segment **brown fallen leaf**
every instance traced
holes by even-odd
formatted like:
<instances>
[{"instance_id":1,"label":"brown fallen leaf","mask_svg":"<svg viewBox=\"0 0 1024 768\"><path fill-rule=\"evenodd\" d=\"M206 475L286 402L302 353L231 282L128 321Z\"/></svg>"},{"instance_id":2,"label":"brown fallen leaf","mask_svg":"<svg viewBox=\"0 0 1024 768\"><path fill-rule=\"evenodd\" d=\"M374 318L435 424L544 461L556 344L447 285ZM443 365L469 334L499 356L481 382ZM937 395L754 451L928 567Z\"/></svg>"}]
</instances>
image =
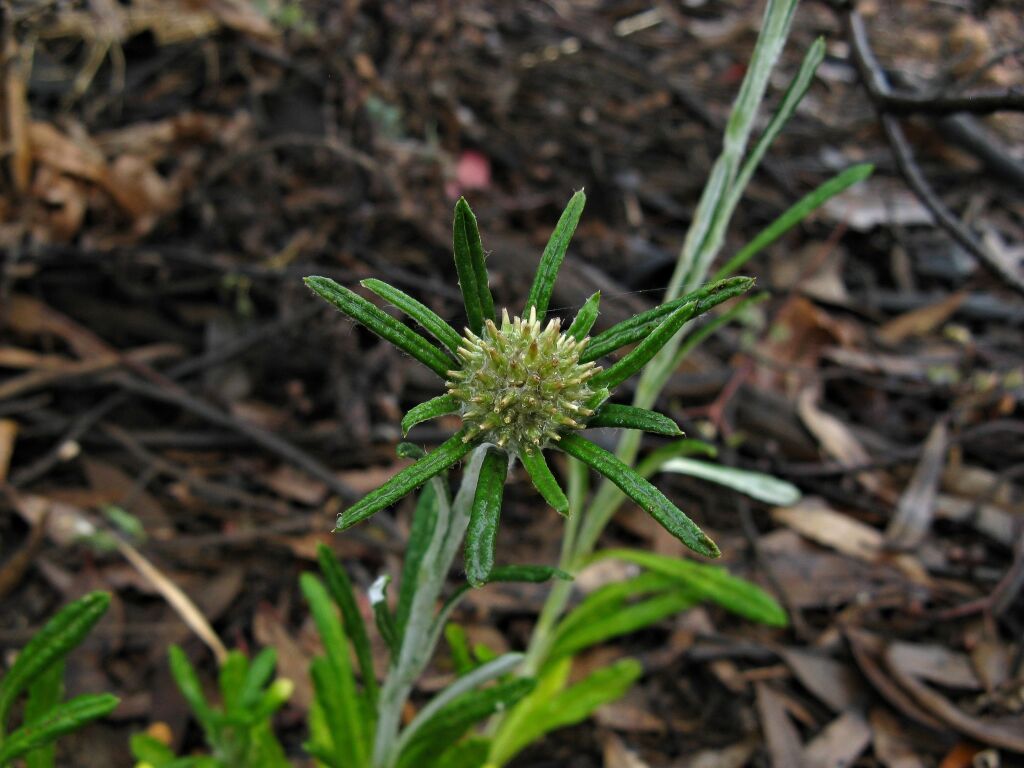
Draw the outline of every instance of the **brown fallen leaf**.
<instances>
[{"instance_id":1,"label":"brown fallen leaf","mask_svg":"<svg viewBox=\"0 0 1024 768\"><path fill-rule=\"evenodd\" d=\"M253 631L255 640L263 647L272 647L276 649L278 662L277 667L277 675L290 680L296 685L289 703L304 712L308 711L313 699L313 691L308 671L311 657L292 635L276 608L262 601L256 608L253 621Z\"/></svg>"},{"instance_id":2,"label":"brown fallen leaf","mask_svg":"<svg viewBox=\"0 0 1024 768\"><path fill-rule=\"evenodd\" d=\"M677 768L741 768L749 764L757 747L756 742L752 739L721 749L703 750L673 765Z\"/></svg>"},{"instance_id":3,"label":"brown fallen leaf","mask_svg":"<svg viewBox=\"0 0 1024 768\"><path fill-rule=\"evenodd\" d=\"M884 650L884 641L876 635L851 627L845 627L843 633L859 668L878 693L906 717L937 732L944 732L946 727L944 722L922 707L898 685L893 680L887 669L882 666L881 656Z\"/></svg>"},{"instance_id":4,"label":"brown fallen leaf","mask_svg":"<svg viewBox=\"0 0 1024 768\"><path fill-rule=\"evenodd\" d=\"M6 418L0 420L0 483L6 482L14 450L15 443L18 431L18 422Z\"/></svg>"},{"instance_id":5,"label":"brown fallen leaf","mask_svg":"<svg viewBox=\"0 0 1024 768\"><path fill-rule=\"evenodd\" d=\"M914 474L899 500L896 513L890 521L885 534L886 542L892 547L904 550L913 549L921 543L929 530L934 516L937 494L945 462L948 439L948 429L944 421L938 421L930 431Z\"/></svg>"},{"instance_id":6,"label":"brown fallen leaf","mask_svg":"<svg viewBox=\"0 0 1024 768\"><path fill-rule=\"evenodd\" d=\"M813 541L848 555L870 562L877 560L883 549L884 537L880 531L833 509L820 499L806 497L795 506L772 508L772 516L775 521L797 531Z\"/></svg>"},{"instance_id":7,"label":"brown fallen leaf","mask_svg":"<svg viewBox=\"0 0 1024 768\"><path fill-rule=\"evenodd\" d=\"M911 337L927 335L944 323L953 315L968 296L968 292L957 292L933 304L927 305L898 316L881 326L877 332L878 340L889 346L896 346Z\"/></svg>"},{"instance_id":8,"label":"brown fallen leaf","mask_svg":"<svg viewBox=\"0 0 1024 768\"><path fill-rule=\"evenodd\" d=\"M871 730L863 716L854 709L844 713L826 725L824 729L811 740L803 750L803 764L808 768L833 768L852 765L871 742Z\"/></svg>"},{"instance_id":9,"label":"brown fallen leaf","mask_svg":"<svg viewBox=\"0 0 1024 768\"><path fill-rule=\"evenodd\" d=\"M915 751L908 738L906 725L888 711L880 707L873 707L869 713L869 721L872 731L874 755L887 768L925 768L925 764Z\"/></svg>"},{"instance_id":10,"label":"brown fallen leaf","mask_svg":"<svg viewBox=\"0 0 1024 768\"><path fill-rule=\"evenodd\" d=\"M649 768L648 764L641 759L637 754L626 746L622 739L611 731L607 731L602 736L603 768Z\"/></svg>"},{"instance_id":11,"label":"brown fallen leaf","mask_svg":"<svg viewBox=\"0 0 1024 768\"><path fill-rule=\"evenodd\" d=\"M826 453L844 466L850 467L870 463L870 455L846 424L836 417L820 409L817 403L818 396L814 387L807 387L800 394L797 401L797 412L806 427L818 441ZM855 477L864 488L886 500L895 501L895 497L885 486L878 472L864 470L857 473Z\"/></svg>"},{"instance_id":12,"label":"brown fallen leaf","mask_svg":"<svg viewBox=\"0 0 1024 768\"><path fill-rule=\"evenodd\" d=\"M973 716L965 712L948 699L899 666L900 659L890 646L884 654L887 670L895 682L909 694L917 704L962 734L985 744L1024 754L1024 716L1018 716L998 718Z\"/></svg>"},{"instance_id":13,"label":"brown fallen leaf","mask_svg":"<svg viewBox=\"0 0 1024 768\"><path fill-rule=\"evenodd\" d=\"M798 732L788 716L786 706L782 697L766 684L759 682L756 686L756 705L763 735L769 752L772 768L803 768L803 759L802 746Z\"/></svg>"},{"instance_id":14,"label":"brown fallen leaf","mask_svg":"<svg viewBox=\"0 0 1024 768\"><path fill-rule=\"evenodd\" d=\"M977 677L968 657L937 644L916 644L894 640L887 645L886 657L889 663L899 665L902 671L909 675L936 683L949 688L973 691L980 691L983 687Z\"/></svg>"},{"instance_id":15,"label":"brown fallen leaf","mask_svg":"<svg viewBox=\"0 0 1024 768\"><path fill-rule=\"evenodd\" d=\"M841 712L853 709L865 700L867 693L861 680L849 666L819 653L796 648L779 649L780 655L803 686L835 712Z\"/></svg>"}]
</instances>

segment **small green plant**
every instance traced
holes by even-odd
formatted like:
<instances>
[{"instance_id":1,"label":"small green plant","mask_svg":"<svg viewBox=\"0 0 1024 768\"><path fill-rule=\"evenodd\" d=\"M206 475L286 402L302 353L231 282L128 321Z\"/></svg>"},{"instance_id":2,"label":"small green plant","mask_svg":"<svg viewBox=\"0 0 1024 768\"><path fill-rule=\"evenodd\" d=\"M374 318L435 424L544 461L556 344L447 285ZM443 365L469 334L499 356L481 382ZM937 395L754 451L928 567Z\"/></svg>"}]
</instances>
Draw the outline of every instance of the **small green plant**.
<instances>
[{"instance_id":1,"label":"small green plant","mask_svg":"<svg viewBox=\"0 0 1024 768\"><path fill-rule=\"evenodd\" d=\"M110 595L102 592L93 592L64 607L32 638L0 681L0 766L12 765L17 758L24 758L27 768L52 768L55 763L54 742L63 735L79 729L88 723L109 713L117 706L119 700L111 694L86 694L64 701L63 679L65 657L79 644L104 613L109 605ZM12 726L12 715L16 704L24 698L25 702L18 726Z\"/></svg>"},{"instance_id":2,"label":"small green plant","mask_svg":"<svg viewBox=\"0 0 1024 768\"><path fill-rule=\"evenodd\" d=\"M132 736L131 748L140 768L282 768L290 765L272 729L272 717L287 701L293 690L292 682L283 678L272 681L276 663L276 652L270 648L262 650L251 662L242 652L232 651L220 666L219 681L222 707L215 707L207 700L196 672L183 650L177 646L172 646L169 653L171 670L179 689L202 728L213 755L178 758L163 742L144 733Z\"/></svg>"},{"instance_id":3,"label":"small green plant","mask_svg":"<svg viewBox=\"0 0 1024 768\"><path fill-rule=\"evenodd\" d=\"M638 459L641 432L681 439L677 424L652 409L673 370L698 343L764 297L748 295L689 335L687 323L753 288L754 280L733 274L827 200L871 173L867 164L848 169L805 196L712 274L727 226L756 167L807 90L825 53L821 39L811 47L770 121L748 152L748 144L768 83L786 40L797 0L768 0L758 44L726 127L722 153L714 165L661 305L593 335L601 296L591 295L568 326L546 316L554 283L586 201L582 190L571 197L543 253L529 295L519 313L495 310L476 218L463 198L456 203L453 228L454 254L468 327L462 335L420 301L377 279L364 280L361 285L416 322L436 343L328 277L309 276L307 285L339 310L426 366L440 378L439 395L410 409L402 420L403 435L426 420L455 414L462 428L430 453L404 442L397 453L416 461L339 515L336 531L358 524L419 488L396 596L389 599L389 577L381 576L368 591L376 630L388 649L387 674L378 682L368 632L348 576L325 546L317 552L321 575L304 574L300 582L324 648L309 668L314 691L305 749L319 766L343 768L498 768L554 729L583 721L599 706L620 697L641 674L640 662L626 657L572 681L573 659L588 648L653 624L700 602L711 602L748 620L785 627L787 614L764 590L713 565L628 549L596 550L598 538L624 499L629 498L687 547L706 558L720 555L714 542L649 480L657 472L675 472L715 482L771 504L791 504L800 496L796 488L773 477L714 464L715 447L697 440L677 439ZM466 592L499 581L553 582L526 652L498 655L483 646L470 648L463 631L449 620ZM507 473L520 462L542 499L565 517L559 565L495 563L495 546ZM414 686L444 636L450 647L456 678L403 725L402 717ZM635 576L601 587L570 607L572 576L597 560L613 558L633 565ZM185 691L215 754L224 752L224 735L208 726L210 707ZM624 430L614 454L582 436L588 429L613 427ZM566 491L553 474L544 453L558 450L567 456ZM639 374L632 405L610 402L614 391L634 374ZM461 551L467 580L445 597L448 576ZM249 761L255 767L280 765L277 751ZM453 494L448 472L462 461L461 481ZM154 766L231 764L150 761ZM590 471L603 478L591 496Z\"/></svg>"}]
</instances>

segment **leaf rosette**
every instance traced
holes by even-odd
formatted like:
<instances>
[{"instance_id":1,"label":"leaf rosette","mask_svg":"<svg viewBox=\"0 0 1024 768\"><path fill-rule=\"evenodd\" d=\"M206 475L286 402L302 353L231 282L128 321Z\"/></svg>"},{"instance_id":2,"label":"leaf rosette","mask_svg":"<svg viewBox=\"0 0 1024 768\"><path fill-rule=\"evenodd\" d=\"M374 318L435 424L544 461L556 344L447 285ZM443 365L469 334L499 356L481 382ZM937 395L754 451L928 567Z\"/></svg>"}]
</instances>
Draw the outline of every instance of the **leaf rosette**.
<instances>
[{"instance_id":1,"label":"leaf rosette","mask_svg":"<svg viewBox=\"0 0 1024 768\"><path fill-rule=\"evenodd\" d=\"M362 281L363 286L409 316L440 343L440 347L351 290L326 277L308 276L305 284L338 309L428 367L443 380L448 391L411 409L402 420L403 434L419 423L448 414L459 414L464 425L456 434L338 515L337 530L346 529L394 503L430 479L448 470L475 448L486 445L466 536L466 571L474 586L488 582L493 567L495 542L504 485L511 464L519 460L546 503L566 515L569 504L544 455L547 449L563 451L608 478L667 530L695 552L714 558L720 553L713 541L656 487L605 449L579 434L591 428L637 429L669 436L683 435L673 420L655 411L607 402L614 389L642 369L687 322L751 288L754 280L742 276L725 279L634 316L590 337L598 315L600 293L591 296L565 331L557 318L544 322L555 280L586 201L581 190L570 199L544 251L523 311L514 317L503 309L499 326L489 286L483 248L475 216L463 198L456 203L453 232L455 262L469 325L461 335L428 307L394 287L375 279ZM632 345L630 350L602 369L596 362Z\"/></svg>"}]
</instances>

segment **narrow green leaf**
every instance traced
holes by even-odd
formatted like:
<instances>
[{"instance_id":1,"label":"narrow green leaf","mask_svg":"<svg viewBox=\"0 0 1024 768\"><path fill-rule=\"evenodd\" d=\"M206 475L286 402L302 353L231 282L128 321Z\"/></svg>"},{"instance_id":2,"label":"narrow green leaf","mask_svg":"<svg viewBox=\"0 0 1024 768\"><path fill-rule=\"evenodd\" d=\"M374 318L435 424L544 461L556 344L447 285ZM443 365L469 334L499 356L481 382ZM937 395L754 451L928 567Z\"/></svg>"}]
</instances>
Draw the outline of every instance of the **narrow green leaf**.
<instances>
[{"instance_id":1,"label":"narrow green leaf","mask_svg":"<svg viewBox=\"0 0 1024 768\"><path fill-rule=\"evenodd\" d=\"M640 341L648 336L666 316L685 307L690 307L691 313L687 319L693 319L722 303L749 290L756 282L750 277L732 277L714 283L710 283L684 296L636 315L591 338L581 357L581 362L596 360L626 345Z\"/></svg>"},{"instance_id":2,"label":"narrow green leaf","mask_svg":"<svg viewBox=\"0 0 1024 768\"><path fill-rule=\"evenodd\" d=\"M486 764L490 745L489 739L478 737L470 737L456 743L439 755L437 761L431 764L431 768L479 768Z\"/></svg>"},{"instance_id":3,"label":"narrow green leaf","mask_svg":"<svg viewBox=\"0 0 1024 768\"><path fill-rule=\"evenodd\" d=\"M584 339L593 327L598 317L601 292L597 291L588 299L578 312L572 323L567 331L567 335L578 340Z\"/></svg>"},{"instance_id":4,"label":"narrow green leaf","mask_svg":"<svg viewBox=\"0 0 1024 768\"><path fill-rule=\"evenodd\" d=\"M697 347L710 337L717 333L720 328L731 323L754 306L767 300L771 296L766 292L756 294L745 297L703 324L687 337L679 346L676 352L671 366L673 370Z\"/></svg>"},{"instance_id":5,"label":"narrow green leaf","mask_svg":"<svg viewBox=\"0 0 1024 768\"><path fill-rule=\"evenodd\" d=\"M387 588L390 582L390 575L385 573L380 576L374 581L369 590L369 598L378 632L393 656L398 652L398 636L394 616L391 612L387 599Z\"/></svg>"},{"instance_id":6,"label":"narrow green leaf","mask_svg":"<svg viewBox=\"0 0 1024 768\"><path fill-rule=\"evenodd\" d=\"M403 638L411 604L417 588L420 567L434 533L438 518L438 496L432 483L424 486L420 494L413 514L411 527L404 555L399 592L395 613L396 628L399 639Z\"/></svg>"},{"instance_id":7,"label":"narrow green leaf","mask_svg":"<svg viewBox=\"0 0 1024 768\"><path fill-rule=\"evenodd\" d=\"M573 195L562 214L543 252L524 310L523 317L529 317L531 308L535 308L538 321L544 319L547 310L555 281L586 202L586 196L583 190L579 190Z\"/></svg>"},{"instance_id":8,"label":"narrow green leaf","mask_svg":"<svg viewBox=\"0 0 1024 768\"><path fill-rule=\"evenodd\" d=\"M461 208L463 213L466 237L481 311L483 319L496 320L494 303L489 288L485 257L477 220L465 198L461 196L456 205L457 210Z\"/></svg>"},{"instance_id":9,"label":"narrow green leaf","mask_svg":"<svg viewBox=\"0 0 1024 768\"><path fill-rule=\"evenodd\" d=\"M817 187L785 211L723 265L714 275L715 280L727 277L743 267L751 258L775 242L787 232L800 223L814 211L830 199L870 176L874 169L874 165L865 163L850 167Z\"/></svg>"},{"instance_id":10,"label":"narrow green leaf","mask_svg":"<svg viewBox=\"0 0 1024 768\"><path fill-rule=\"evenodd\" d=\"M717 557L721 554L714 542L701 531L699 527L656 488L612 454L599 446L574 434L570 433L563 436L556 447L587 464L610 480L624 493L635 501L669 532L692 550L709 557Z\"/></svg>"},{"instance_id":11,"label":"narrow green leaf","mask_svg":"<svg viewBox=\"0 0 1024 768\"><path fill-rule=\"evenodd\" d=\"M378 511L394 504L407 494L434 476L453 466L474 447L473 443L464 441L465 430L461 430L432 452L398 473L377 489L368 494L339 515L335 531L344 530L369 517Z\"/></svg>"},{"instance_id":12,"label":"narrow green leaf","mask_svg":"<svg viewBox=\"0 0 1024 768\"><path fill-rule=\"evenodd\" d=\"M475 688L511 672L520 665L524 657L522 653L508 653L474 669L456 680L427 703L409 724L399 739L398 748L399 755L415 737L419 731L431 729L434 718L445 718L445 709L462 696Z\"/></svg>"},{"instance_id":13,"label":"narrow green leaf","mask_svg":"<svg viewBox=\"0 0 1024 768\"><path fill-rule=\"evenodd\" d=\"M460 198L455 207L453 226L453 241L454 259L467 317L467 324L471 331L478 334L483 326L484 316L477 284L477 276L470 245L466 210L469 206L464 204L464 200Z\"/></svg>"},{"instance_id":14,"label":"narrow green leaf","mask_svg":"<svg viewBox=\"0 0 1024 768\"><path fill-rule=\"evenodd\" d=\"M444 629L444 634L450 648L453 664L457 675L461 676L467 674L476 666L471 655L468 638L463 627L455 623L447 623Z\"/></svg>"},{"instance_id":15,"label":"narrow green leaf","mask_svg":"<svg viewBox=\"0 0 1024 768\"><path fill-rule=\"evenodd\" d=\"M5 722L11 706L18 695L28 687L36 677L44 672L53 664L64 658L72 649L78 645L107 609L110 599L109 592L92 592L64 607L37 632L22 650L7 673L0 681L0 728Z\"/></svg>"},{"instance_id":16,"label":"narrow green leaf","mask_svg":"<svg viewBox=\"0 0 1024 768\"><path fill-rule=\"evenodd\" d=\"M682 307L671 314L663 321L633 349L610 366L593 377L591 386L599 386L613 389L638 371L652 359L657 353L679 330L685 322L693 317L693 304Z\"/></svg>"},{"instance_id":17,"label":"narrow green leaf","mask_svg":"<svg viewBox=\"0 0 1024 768\"><path fill-rule=\"evenodd\" d=\"M63 678L65 665L62 660L50 666L30 684L23 718L24 722L31 722L42 719L59 704L64 694ZM55 744L51 742L32 750L25 755L26 768L55 768Z\"/></svg>"},{"instance_id":18,"label":"narrow green leaf","mask_svg":"<svg viewBox=\"0 0 1024 768\"><path fill-rule=\"evenodd\" d=\"M629 601L678 589L676 583L670 578L658 573L650 572L643 572L638 575L621 581L615 581L600 587L584 597L582 601L561 619L554 632L555 642L564 637L595 624L600 624L612 618Z\"/></svg>"},{"instance_id":19,"label":"narrow green leaf","mask_svg":"<svg viewBox=\"0 0 1024 768\"><path fill-rule=\"evenodd\" d=\"M556 659L562 656L575 654L589 647L652 625L662 620L696 604L698 600L689 592L677 590L669 590L637 603L618 606L616 611L599 622L589 623L559 637L548 654L548 659Z\"/></svg>"},{"instance_id":20,"label":"narrow green leaf","mask_svg":"<svg viewBox=\"0 0 1024 768\"><path fill-rule=\"evenodd\" d=\"M773 626L786 626L788 622L786 613L772 597L751 582L731 575L724 568L677 558L671 558L639 550L625 549L613 549L597 552L590 561L612 558L634 563L651 571L677 580L700 598L713 601L725 608L746 618Z\"/></svg>"},{"instance_id":21,"label":"narrow green leaf","mask_svg":"<svg viewBox=\"0 0 1024 768\"><path fill-rule=\"evenodd\" d=\"M541 450L535 450L528 453L520 453L519 457L534 486L549 505L562 515L566 515L569 510L568 500L555 477L552 473Z\"/></svg>"},{"instance_id":22,"label":"narrow green leaf","mask_svg":"<svg viewBox=\"0 0 1024 768\"><path fill-rule=\"evenodd\" d=\"M247 709L252 707L260 700L264 689L270 682L275 672L277 652L273 647L268 647L259 652L250 664L244 680L239 698L242 707Z\"/></svg>"},{"instance_id":23,"label":"narrow green leaf","mask_svg":"<svg viewBox=\"0 0 1024 768\"><path fill-rule=\"evenodd\" d=\"M474 586L481 586L486 583L494 563L495 544L508 465L508 459L504 452L489 451L481 467L465 539L465 566L468 582Z\"/></svg>"},{"instance_id":24,"label":"narrow green leaf","mask_svg":"<svg viewBox=\"0 0 1024 768\"><path fill-rule=\"evenodd\" d=\"M745 158L732 188L726 206L731 210L738 204L746 187L767 151L792 115L809 88L818 67L824 59L826 48L824 37L818 37L808 49L798 71L789 85L778 106L761 135Z\"/></svg>"},{"instance_id":25,"label":"narrow green leaf","mask_svg":"<svg viewBox=\"0 0 1024 768\"><path fill-rule=\"evenodd\" d=\"M695 439L682 439L660 447L652 451L634 467L637 474L649 479L667 461L678 456L702 455L711 458L717 457L717 448L713 445L704 441Z\"/></svg>"},{"instance_id":26,"label":"narrow green leaf","mask_svg":"<svg viewBox=\"0 0 1024 768\"><path fill-rule=\"evenodd\" d=\"M362 280L360 284L396 307L418 323L441 343L454 353L457 349L461 342L461 337L455 329L425 305L402 291L382 281L373 278Z\"/></svg>"},{"instance_id":27,"label":"narrow green leaf","mask_svg":"<svg viewBox=\"0 0 1024 768\"><path fill-rule=\"evenodd\" d=\"M424 364L444 380L455 364L445 353L422 337L362 297L327 277L309 276L304 281L309 288L347 315L357 321L376 334Z\"/></svg>"},{"instance_id":28,"label":"narrow green leaf","mask_svg":"<svg viewBox=\"0 0 1024 768\"><path fill-rule=\"evenodd\" d=\"M156 768L163 768L167 765L173 763L176 759L175 753L161 741L145 733L133 733L130 737L130 750L137 763L147 764Z\"/></svg>"},{"instance_id":29,"label":"narrow green leaf","mask_svg":"<svg viewBox=\"0 0 1024 768\"><path fill-rule=\"evenodd\" d=\"M686 475L701 478L738 491L764 503L776 506L789 506L797 503L801 497L799 489L791 483L764 473L739 469L687 458L678 457L665 462L660 471Z\"/></svg>"},{"instance_id":30,"label":"narrow green leaf","mask_svg":"<svg viewBox=\"0 0 1024 768\"><path fill-rule=\"evenodd\" d=\"M317 546L317 558L320 569L326 582L327 589L342 614L343 628L353 646L368 700L375 708L378 696L378 687L373 664L371 647L365 623L359 609L352 584L345 570L338 562L331 549L322 543Z\"/></svg>"},{"instance_id":31,"label":"narrow green leaf","mask_svg":"<svg viewBox=\"0 0 1024 768\"><path fill-rule=\"evenodd\" d=\"M461 737L469 728L495 713L507 710L529 693L536 686L532 678L514 678L484 689L469 691L450 702L432 717L430 723L426 724L405 747L398 762L399 768L410 768L421 764L429 754L442 752Z\"/></svg>"},{"instance_id":32,"label":"narrow green leaf","mask_svg":"<svg viewBox=\"0 0 1024 768\"><path fill-rule=\"evenodd\" d=\"M219 673L219 685L225 713L231 716L239 715L240 698L249 666L249 662L245 654L237 650L232 650L220 666Z\"/></svg>"},{"instance_id":33,"label":"narrow green leaf","mask_svg":"<svg viewBox=\"0 0 1024 768\"><path fill-rule=\"evenodd\" d=\"M540 565L508 565L504 566L496 566L492 569L488 579L489 583L502 582L513 582L542 583L554 578L565 581L573 580L572 575L556 567Z\"/></svg>"},{"instance_id":34,"label":"narrow green leaf","mask_svg":"<svg viewBox=\"0 0 1024 768\"><path fill-rule=\"evenodd\" d=\"M119 700L115 695L103 693L80 696L52 708L45 716L26 723L9 735L0 748L0 765L4 765L29 752L51 743L63 735L79 729L89 722L109 714L119 704Z\"/></svg>"},{"instance_id":35,"label":"narrow green leaf","mask_svg":"<svg viewBox=\"0 0 1024 768\"><path fill-rule=\"evenodd\" d=\"M614 404L605 404L587 421L587 428L613 428L642 430L656 434L677 437L684 434L673 420L667 416L650 410L630 406Z\"/></svg>"},{"instance_id":36,"label":"narrow green leaf","mask_svg":"<svg viewBox=\"0 0 1024 768\"><path fill-rule=\"evenodd\" d=\"M333 730L332 736L338 757L346 764L363 765L367 749L366 736L371 730L364 720L349 655L349 643L332 601L322 583L313 574L306 572L300 576L300 587L308 603L327 658L322 665L316 658L311 667L318 696Z\"/></svg>"},{"instance_id":37,"label":"narrow green leaf","mask_svg":"<svg viewBox=\"0 0 1024 768\"><path fill-rule=\"evenodd\" d=\"M196 672L184 651L178 645L171 645L168 652L171 672L180 691L191 709L193 714L208 733L214 732L218 723L218 716L214 709L209 705Z\"/></svg>"},{"instance_id":38,"label":"narrow green leaf","mask_svg":"<svg viewBox=\"0 0 1024 768\"><path fill-rule=\"evenodd\" d=\"M445 394L419 404L410 409L402 419L401 424L403 436L407 435L410 429L417 424L429 420L451 413L456 412L459 408L459 402L453 395Z\"/></svg>"},{"instance_id":39,"label":"narrow green leaf","mask_svg":"<svg viewBox=\"0 0 1024 768\"><path fill-rule=\"evenodd\" d=\"M581 722L591 715L598 707L620 698L641 675L643 667L635 659L622 659L606 667L599 668L581 681L538 703L526 718L517 718L515 731L503 728L492 744L490 762L499 765L505 765L524 747L541 739L546 733Z\"/></svg>"}]
</instances>

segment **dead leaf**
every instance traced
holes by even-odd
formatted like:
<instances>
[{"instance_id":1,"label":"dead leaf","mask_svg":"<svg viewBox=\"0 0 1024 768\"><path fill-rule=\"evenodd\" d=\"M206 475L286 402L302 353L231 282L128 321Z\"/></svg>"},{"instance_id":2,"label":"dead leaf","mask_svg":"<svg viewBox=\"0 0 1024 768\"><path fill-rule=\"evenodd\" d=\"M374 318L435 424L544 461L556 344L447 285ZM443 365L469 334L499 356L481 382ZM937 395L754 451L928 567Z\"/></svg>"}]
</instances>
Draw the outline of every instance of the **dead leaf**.
<instances>
[{"instance_id":1,"label":"dead leaf","mask_svg":"<svg viewBox=\"0 0 1024 768\"><path fill-rule=\"evenodd\" d=\"M648 764L639 758L633 751L626 747L622 739L612 732L608 731L602 735L603 762L604 768L649 768Z\"/></svg>"},{"instance_id":2,"label":"dead leaf","mask_svg":"<svg viewBox=\"0 0 1024 768\"><path fill-rule=\"evenodd\" d=\"M884 537L878 530L831 508L823 500L807 497L793 507L778 507L772 509L772 516L775 521L790 527L813 541L848 555L870 562L877 560L883 549Z\"/></svg>"},{"instance_id":3,"label":"dead leaf","mask_svg":"<svg viewBox=\"0 0 1024 768\"><path fill-rule=\"evenodd\" d=\"M890 546L900 549L907 550L917 547L922 541L930 528L935 509L938 488L945 460L948 438L948 431L945 421L940 421L933 426L926 441L919 461L911 480L901 496L894 516L890 521L885 536Z\"/></svg>"},{"instance_id":4,"label":"dead leaf","mask_svg":"<svg viewBox=\"0 0 1024 768\"><path fill-rule=\"evenodd\" d=\"M871 742L871 730L863 716L856 711L847 711L832 721L816 736L809 742L803 752L803 764L809 768L833 768L852 765Z\"/></svg>"},{"instance_id":5,"label":"dead leaf","mask_svg":"<svg viewBox=\"0 0 1024 768\"><path fill-rule=\"evenodd\" d=\"M909 338L927 335L949 320L968 296L968 292L957 292L933 304L927 305L898 316L881 326L877 331L877 337L883 343L889 346L897 346Z\"/></svg>"},{"instance_id":6,"label":"dead leaf","mask_svg":"<svg viewBox=\"0 0 1024 768\"><path fill-rule=\"evenodd\" d=\"M887 768L925 768L925 764L914 750L906 736L907 728L905 723L901 722L888 711L880 707L871 708L869 716L873 739L873 751L880 762Z\"/></svg>"},{"instance_id":7,"label":"dead leaf","mask_svg":"<svg viewBox=\"0 0 1024 768\"><path fill-rule=\"evenodd\" d=\"M966 655L954 652L944 646L933 644L925 645L894 641L887 646L886 659L891 664L896 664L907 674L939 684L949 688L978 691L983 688L976 675L969 659Z\"/></svg>"},{"instance_id":8,"label":"dead leaf","mask_svg":"<svg viewBox=\"0 0 1024 768\"><path fill-rule=\"evenodd\" d=\"M852 709L863 701L867 693L860 679L849 666L821 654L797 648L786 648L779 651L780 655L793 672L802 685L833 710L838 713Z\"/></svg>"},{"instance_id":9,"label":"dead leaf","mask_svg":"<svg viewBox=\"0 0 1024 768\"><path fill-rule=\"evenodd\" d=\"M782 697L766 684L759 682L756 686L756 704L762 731L770 756L772 768L800 768L804 765L801 741L796 728L790 720Z\"/></svg>"},{"instance_id":10,"label":"dead leaf","mask_svg":"<svg viewBox=\"0 0 1024 768\"><path fill-rule=\"evenodd\" d=\"M18 431L18 423L11 419L0 419L0 484L6 481L12 458L16 439Z\"/></svg>"},{"instance_id":11,"label":"dead leaf","mask_svg":"<svg viewBox=\"0 0 1024 768\"><path fill-rule=\"evenodd\" d=\"M887 670L882 667L881 656L884 650L884 641L877 636L863 630L847 627L843 632L859 668L875 689L892 705L905 716L939 733L945 730L945 724L923 708L900 687L895 683Z\"/></svg>"},{"instance_id":12,"label":"dead leaf","mask_svg":"<svg viewBox=\"0 0 1024 768\"><path fill-rule=\"evenodd\" d=\"M870 455L846 424L834 416L825 412L819 408L816 401L817 397L813 387L807 387L800 393L797 403L797 411L803 423L818 441L827 454L844 466L850 467L870 463ZM892 494L888 494L877 472L861 471L856 474L857 481L868 491L887 499Z\"/></svg>"},{"instance_id":13,"label":"dead leaf","mask_svg":"<svg viewBox=\"0 0 1024 768\"><path fill-rule=\"evenodd\" d=\"M718 750L703 750L677 764L679 768L741 768L749 764L757 746L755 741L749 740Z\"/></svg>"},{"instance_id":14,"label":"dead leaf","mask_svg":"<svg viewBox=\"0 0 1024 768\"><path fill-rule=\"evenodd\" d=\"M885 655L888 671L894 681L910 695L916 703L950 726L964 735L983 743L1024 754L1024 716L1018 716L1001 718L985 717L976 717L965 712L948 699L900 667L897 659L888 651Z\"/></svg>"}]
</instances>

